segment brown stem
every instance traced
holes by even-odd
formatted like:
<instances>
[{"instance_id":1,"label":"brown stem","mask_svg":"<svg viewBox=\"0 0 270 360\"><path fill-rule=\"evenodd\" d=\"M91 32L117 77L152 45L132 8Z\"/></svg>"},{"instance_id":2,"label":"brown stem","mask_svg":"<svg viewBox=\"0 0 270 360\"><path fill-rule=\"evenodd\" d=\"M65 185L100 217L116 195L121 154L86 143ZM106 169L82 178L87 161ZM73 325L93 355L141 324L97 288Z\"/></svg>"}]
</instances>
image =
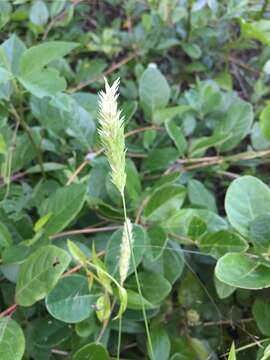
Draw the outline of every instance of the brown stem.
<instances>
[{"instance_id":1,"label":"brown stem","mask_svg":"<svg viewBox=\"0 0 270 360\"><path fill-rule=\"evenodd\" d=\"M59 238L65 236L82 234L86 234L103 232L107 232L119 229L122 226L116 225L115 226L111 226L105 227L95 228L93 227L75 230L71 230L69 231L63 232L50 236L50 239L54 239Z\"/></svg>"},{"instance_id":2,"label":"brown stem","mask_svg":"<svg viewBox=\"0 0 270 360\"><path fill-rule=\"evenodd\" d=\"M96 77L93 78L84 82L83 82L75 87L68 90L69 93L73 93L78 91L84 88L106 76L112 73L116 70L120 68L122 66L126 64L139 55L136 53L132 53L120 61L118 63L114 64L104 72Z\"/></svg>"},{"instance_id":3,"label":"brown stem","mask_svg":"<svg viewBox=\"0 0 270 360\"><path fill-rule=\"evenodd\" d=\"M19 123L22 127L26 133L29 139L29 140L36 151L38 160L43 177L47 177L45 175L45 171L44 171L42 155L41 151L37 144L36 144L29 128L28 127L28 126L24 120L18 113L16 109L13 105L14 104L10 104L11 113L13 114L15 118Z\"/></svg>"},{"instance_id":4,"label":"brown stem","mask_svg":"<svg viewBox=\"0 0 270 360\"><path fill-rule=\"evenodd\" d=\"M148 195L142 202L140 206L136 215L135 224L139 224L141 215L150 197Z\"/></svg>"},{"instance_id":5,"label":"brown stem","mask_svg":"<svg viewBox=\"0 0 270 360\"><path fill-rule=\"evenodd\" d=\"M4 311L0 313L0 318L6 316L10 315L16 310L17 306L17 304L13 303L15 304L13 304L8 308Z\"/></svg>"},{"instance_id":6,"label":"brown stem","mask_svg":"<svg viewBox=\"0 0 270 360\"><path fill-rule=\"evenodd\" d=\"M68 352L56 349L52 349L51 352L53 354L60 356L69 356L69 353Z\"/></svg>"}]
</instances>

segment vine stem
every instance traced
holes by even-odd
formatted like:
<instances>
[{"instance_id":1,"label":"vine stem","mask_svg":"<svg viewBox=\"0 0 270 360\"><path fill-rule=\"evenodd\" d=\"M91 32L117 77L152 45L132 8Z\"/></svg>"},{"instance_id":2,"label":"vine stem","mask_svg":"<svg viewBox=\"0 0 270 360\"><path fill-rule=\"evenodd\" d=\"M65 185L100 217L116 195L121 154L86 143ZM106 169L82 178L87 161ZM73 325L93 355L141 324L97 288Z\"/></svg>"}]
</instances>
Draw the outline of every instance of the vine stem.
<instances>
[{"instance_id":1,"label":"vine stem","mask_svg":"<svg viewBox=\"0 0 270 360\"><path fill-rule=\"evenodd\" d=\"M117 360L120 360L120 356L121 342L122 325L122 314L119 319L119 325L118 338L117 353Z\"/></svg>"},{"instance_id":2,"label":"vine stem","mask_svg":"<svg viewBox=\"0 0 270 360\"><path fill-rule=\"evenodd\" d=\"M28 137L30 142L36 151L37 155L38 162L40 166L41 172L44 178L45 177L46 177L44 169L43 164L42 154L40 149L36 143L34 139L28 126L24 120L18 113L16 109L13 105L14 104L10 104L10 108L11 112L14 116L17 121L22 127L26 133Z\"/></svg>"},{"instance_id":3,"label":"vine stem","mask_svg":"<svg viewBox=\"0 0 270 360\"><path fill-rule=\"evenodd\" d=\"M131 251L131 256L132 262L134 269L135 278L139 295L140 295L142 309L143 319L144 317L145 328L147 336L148 346L149 346L150 358L154 360L154 356L153 349L150 332L147 317L144 303L142 293L141 287L139 279L137 270L135 257L132 245L131 236L127 225L127 235L129 244ZM125 224L127 221L127 216L126 203L124 193L121 194L122 198L122 199L124 214Z\"/></svg>"}]
</instances>

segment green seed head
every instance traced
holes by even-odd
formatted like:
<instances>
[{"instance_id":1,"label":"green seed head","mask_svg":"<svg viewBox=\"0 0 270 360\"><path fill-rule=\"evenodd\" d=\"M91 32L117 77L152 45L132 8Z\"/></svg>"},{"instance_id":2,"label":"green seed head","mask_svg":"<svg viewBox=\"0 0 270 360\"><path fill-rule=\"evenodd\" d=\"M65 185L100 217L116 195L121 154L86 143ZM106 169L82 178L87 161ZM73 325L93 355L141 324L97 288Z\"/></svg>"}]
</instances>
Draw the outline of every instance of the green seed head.
<instances>
[{"instance_id":1,"label":"green seed head","mask_svg":"<svg viewBox=\"0 0 270 360\"><path fill-rule=\"evenodd\" d=\"M121 110L119 110L117 105L118 91L120 81L117 79L110 87L109 84L105 78L105 91L101 91L99 94L99 122L100 124L99 133L104 150L111 168L112 181L122 195L123 194L126 181L125 162L125 154L124 123L124 118L121 114Z\"/></svg>"}]
</instances>

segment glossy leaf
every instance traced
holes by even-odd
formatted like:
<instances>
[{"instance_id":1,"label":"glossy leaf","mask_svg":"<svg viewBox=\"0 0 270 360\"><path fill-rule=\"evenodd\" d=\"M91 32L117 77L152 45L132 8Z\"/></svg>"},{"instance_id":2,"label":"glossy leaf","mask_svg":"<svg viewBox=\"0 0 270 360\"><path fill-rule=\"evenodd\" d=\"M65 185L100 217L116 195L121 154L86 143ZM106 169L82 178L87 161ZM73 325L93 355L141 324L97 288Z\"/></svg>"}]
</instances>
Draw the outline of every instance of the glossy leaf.
<instances>
[{"instance_id":1,"label":"glossy leaf","mask_svg":"<svg viewBox=\"0 0 270 360\"><path fill-rule=\"evenodd\" d=\"M75 48L78 44L72 42L56 41L50 41L48 42L44 42L28 49L24 52L20 62L21 75L24 76L31 74L29 73L34 73L41 70L45 66L51 62L60 58L66 55Z\"/></svg>"},{"instance_id":2,"label":"glossy leaf","mask_svg":"<svg viewBox=\"0 0 270 360\"><path fill-rule=\"evenodd\" d=\"M167 106L170 96L170 89L166 79L160 72L155 64L149 64L147 68L140 79L139 86L140 101L143 108L147 116L151 120L152 115L156 109L163 108Z\"/></svg>"},{"instance_id":3,"label":"glossy leaf","mask_svg":"<svg viewBox=\"0 0 270 360\"><path fill-rule=\"evenodd\" d=\"M256 258L245 254L232 253L228 253L220 258L217 263L215 270L215 273L219 280L229 285L240 288L247 289L260 289L265 288L270 286L270 268L262 263Z\"/></svg>"},{"instance_id":4,"label":"glossy leaf","mask_svg":"<svg viewBox=\"0 0 270 360\"><path fill-rule=\"evenodd\" d=\"M184 187L180 185L165 185L154 191L154 192L150 197L145 207L144 212L144 216L150 221L159 221L164 220L174 213L175 211L180 209L185 199L186 191Z\"/></svg>"},{"instance_id":5,"label":"glossy leaf","mask_svg":"<svg viewBox=\"0 0 270 360\"><path fill-rule=\"evenodd\" d=\"M47 223L46 222L45 228L48 234L53 234L60 231L66 227L77 215L81 209L84 203L86 192L85 187L78 184L74 184L64 188L58 190L53 194L41 205L40 210L40 215L43 216L49 213L52 213L52 215Z\"/></svg>"},{"instance_id":6,"label":"glossy leaf","mask_svg":"<svg viewBox=\"0 0 270 360\"><path fill-rule=\"evenodd\" d=\"M0 358L7 360L22 360L25 349L25 340L23 332L21 328L17 323L17 322L9 317L5 317L0 320Z\"/></svg>"},{"instance_id":7,"label":"glossy leaf","mask_svg":"<svg viewBox=\"0 0 270 360\"><path fill-rule=\"evenodd\" d=\"M199 242L199 245L203 252L206 252L212 255L213 257L218 258L224 255L229 252L243 252L248 249L248 245L246 241L241 237L237 234L229 231L222 230L215 233L208 233L203 236Z\"/></svg>"},{"instance_id":8,"label":"glossy leaf","mask_svg":"<svg viewBox=\"0 0 270 360\"><path fill-rule=\"evenodd\" d=\"M69 323L75 323L79 322L88 318L93 311L93 307L97 299L96 295L90 293L86 277L79 275L73 275L62 278L58 283L54 289L49 294L46 299L46 307L49 313L55 318L61 321Z\"/></svg>"},{"instance_id":9,"label":"glossy leaf","mask_svg":"<svg viewBox=\"0 0 270 360\"><path fill-rule=\"evenodd\" d=\"M215 197L213 195L200 181L193 179L188 182L188 196L191 203L200 207L205 208L206 208L211 211L216 212L217 212L216 203Z\"/></svg>"},{"instance_id":10,"label":"glossy leaf","mask_svg":"<svg viewBox=\"0 0 270 360\"><path fill-rule=\"evenodd\" d=\"M269 323L270 319L270 314L269 309L270 311L270 305L267 301L267 299L259 298L256 298L252 307L252 312L258 327L260 331L263 335L268 336L270 335L270 327Z\"/></svg>"},{"instance_id":11,"label":"glossy leaf","mask_svg":"<svg viewBox=\"0 0 270 360\"><path fill-rule=\"evenodd\" d=\"M70 258L67 252L53 245L49 245L40 248L26 259L26 261L21 266L18 279L16 286L16 303L23 306L31 306L36 302L46 297L49 292L53 289L62 274L69 264Z\"/></svg>"},{"instance_id":12,"label":"glossy leaf","mask_svg":"<svg viewBox=\"0 0 270 360\"><path fill-rule=\"evenodd\" d=\"M163 327L159 326L154 326L156 327L152 327L150 331L152 344L153 348L153 360L167 360L169 359L170 351L170 340L168 335L166 331ZM149 354L151 354L149 351L148 349Z\"/></svg>"},{"instance_id":13,"label":"glossy leaf","mask_svg":"<svg viewBox=\"0 0 270 360\"><path fill-rule=\"evenodd\" d=\"M23 77L19 77L19 80L24 87L32 94L39 98L47 97L53 97L58 93L65 90L66 86L66 82L64 78L60 77L56 69L45 69L35 72L29 73Z\"/></svg>"},{"instance_id":14,"label":"glossy leaf","mask_svg":"<svg viewBox=\"0 0 270 360\"><path fill-rule=\"evenodd\" d=\"M153 272L149 271L139 272L139 278L142 290L142 294L144 298L154 305L162 302L169 293L171 289L170 283L160 274ZM127 288L136 292L137 288L135 278L133 276L127 283Z\"/></svg>"},{"instance_id":15,"label":"glossy leaf","mask_svg":"<svg viewBox=\"0 0 270 360\"><path fill-rule=\"evenodd\" d=\"M263 182L256 178L251 176L243 176L233 181L226 192L225 205L225 209L229 220L232 226L242 234L244 235L248 235L251 222L258 216L270 213L270 190Z\"/></svg>"},{"instance_id":16,"label":"glossy leaf","mask_svg":"<svg viewBox=\"0 0 270 360\"><path fill-rule=\"evenodd\" d=\"M100 344L92 343L86 345L77 351L72 358L72 360L110 360L109 354L108 353L106 349Z\"/></svg>"},{"instance_id":17,"label":"glossy leaf","mask_svg":"<svg viewBox=\"0 0 270 360\"><path fill-rule=\"evenodd\" d=\"M260 115L260 126L262 133L265 138L265 139L270 140L270 120L269 122L270 116L270 106L269 104L265 106Z\"/></svg>"}]
</instances>

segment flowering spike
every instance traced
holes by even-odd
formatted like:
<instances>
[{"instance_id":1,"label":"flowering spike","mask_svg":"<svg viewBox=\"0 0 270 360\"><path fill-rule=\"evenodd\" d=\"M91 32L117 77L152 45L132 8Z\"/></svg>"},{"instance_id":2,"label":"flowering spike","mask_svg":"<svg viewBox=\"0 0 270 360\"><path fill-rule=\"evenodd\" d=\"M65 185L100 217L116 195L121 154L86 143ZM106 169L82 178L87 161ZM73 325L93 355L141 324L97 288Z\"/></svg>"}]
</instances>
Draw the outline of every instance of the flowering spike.
<instances>
[{"instance_id":1,"label":"flowering spike","mask_svg":"<svg viewBox=\"0 0 270 360\"><path fill-rule=\"evenodd\" d=\"M110 86L106 78L105 79L105 91L101 91L99 94L99 120L100 124L99 133L103 147L112 171L112 181L119 191L123 195L126 182L125 161L125 154L124 123L124 118L121 114L121 110L118 109L117 100L119 95L118 90L120 82L119 78Z\"/></svg>"},{"instance_id":2,"label":"flowering spike","mask_svg":"<svg viewBox=\"0 0 270 360\"><path fill-rule=\"evenodd\" d=\"M124 226L121 245L120 251L119 268L120 279L120 283L123 287L123 284L127 276L129 267L131 252L130 244L132 246L133 242L132 225L131 221L127 218L124 224ZM130 243L129 240L128 235L129 237L130 235Z\"/></svg>"}]
</instances>

